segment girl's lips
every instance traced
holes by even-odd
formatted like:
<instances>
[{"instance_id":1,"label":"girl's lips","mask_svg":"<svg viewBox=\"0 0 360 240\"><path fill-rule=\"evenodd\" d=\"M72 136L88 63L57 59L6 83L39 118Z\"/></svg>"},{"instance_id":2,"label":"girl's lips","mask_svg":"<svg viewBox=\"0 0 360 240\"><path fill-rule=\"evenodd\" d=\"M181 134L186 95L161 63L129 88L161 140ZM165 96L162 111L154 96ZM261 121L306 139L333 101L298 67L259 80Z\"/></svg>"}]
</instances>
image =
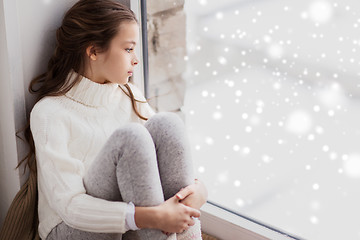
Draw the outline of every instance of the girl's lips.
<instances>
[{"instance_id":1,"label":"girl's lips","mask_svg":"<svg viewBox=\"0 0 360 240\"><path fill-rule=\"evenodd\" d=\"M133 72L132 71L128 71L128 73L131 77L133 74Z\"/></svg>"}]
</instances>

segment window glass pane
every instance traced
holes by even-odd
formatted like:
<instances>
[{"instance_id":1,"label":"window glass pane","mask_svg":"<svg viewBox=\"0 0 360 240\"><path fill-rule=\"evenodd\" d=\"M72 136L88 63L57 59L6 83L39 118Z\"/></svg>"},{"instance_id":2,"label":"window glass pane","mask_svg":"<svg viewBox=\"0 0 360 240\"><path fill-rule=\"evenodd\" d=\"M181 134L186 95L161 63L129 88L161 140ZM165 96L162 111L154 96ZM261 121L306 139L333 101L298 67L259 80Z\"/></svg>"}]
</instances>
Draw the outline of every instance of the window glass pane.
<instances>
[{"instance_id":1,"label":"window glass pane","mask_svg":"<svg viewBox=\"0 0 360 240\"><path fill-rule=\"evenodd\" d=\"M360 216L358 206L360 202L360 136L360 56L360 0L335 1L331 0L278 0L274 1L226 0L190 0L185 2L187 18L187 45L188 49L186 78L187 86L184 110L198 177L202 178L208 187L210 200L275 227L307 239L360 239Z\"/></svg>"}]
</instances>

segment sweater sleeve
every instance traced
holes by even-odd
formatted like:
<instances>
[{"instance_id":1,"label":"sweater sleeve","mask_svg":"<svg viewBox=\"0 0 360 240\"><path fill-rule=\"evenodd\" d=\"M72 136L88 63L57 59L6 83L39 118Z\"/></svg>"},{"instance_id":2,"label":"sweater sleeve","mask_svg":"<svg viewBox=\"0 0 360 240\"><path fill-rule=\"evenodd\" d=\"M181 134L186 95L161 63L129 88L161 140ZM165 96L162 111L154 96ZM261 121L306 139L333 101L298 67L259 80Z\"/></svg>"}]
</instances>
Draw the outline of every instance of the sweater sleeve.
<instances>
[{"instance_id":1,"label":"sweater sleeve","mask_svg":"<svg viewBox=\"0 0 360 240\"><path fill-rule=\"evenodd\" d=\"M65 116L58 114L44 114L36 109L33 109L31 116L31 128L35 144L38 173L38 184L39 190L44 196L49 205L60 217L66 224L74 228L85 231L110 233L111 232L126 232L125 222L127 203L121 202L112 202L97 198L87 195L83 182L83 178L85 170L83 162L70 156L68 151L69 127Z\"/></svg>"}]
</instances>

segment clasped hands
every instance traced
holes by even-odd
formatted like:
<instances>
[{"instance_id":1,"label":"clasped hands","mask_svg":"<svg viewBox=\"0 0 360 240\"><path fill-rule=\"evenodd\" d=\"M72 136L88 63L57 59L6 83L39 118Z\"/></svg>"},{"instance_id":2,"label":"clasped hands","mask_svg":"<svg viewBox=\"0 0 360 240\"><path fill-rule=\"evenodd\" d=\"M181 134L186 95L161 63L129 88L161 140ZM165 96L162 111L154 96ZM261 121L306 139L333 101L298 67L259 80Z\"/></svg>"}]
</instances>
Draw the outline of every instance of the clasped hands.
<instances>
[{"instance_id":1,"label":"clasped hands","mask_svg":"<svg viewBox=\"0 0 360 240\"><path fill-rule=\"evenodd\" d=\"M163 203L164 204L159 205L168 209L168 214L166 218L169 224L163 223L165 224L161 226L164 234L168 235L175 232L180 233L186 230L191 226L195 224L194 218L200 217L200 212L199 210L204 203L206 202L208 194L205 185L199 180L195 179L194 183L182 189L174 196ZM173 225L169 223L178 223Z\"/></svg>"}]
</instances>

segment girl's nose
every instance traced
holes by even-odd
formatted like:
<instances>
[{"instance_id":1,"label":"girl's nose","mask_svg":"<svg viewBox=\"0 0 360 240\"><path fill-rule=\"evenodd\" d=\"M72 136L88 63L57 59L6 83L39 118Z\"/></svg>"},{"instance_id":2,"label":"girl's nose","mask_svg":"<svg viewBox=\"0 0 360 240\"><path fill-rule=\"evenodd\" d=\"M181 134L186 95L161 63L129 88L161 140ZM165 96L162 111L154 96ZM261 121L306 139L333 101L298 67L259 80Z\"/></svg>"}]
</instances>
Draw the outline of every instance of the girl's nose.
<instances>
[{"instance_id":1,"label":"girl's nose","mask_svg":"<svg viewBox=\"0 0 360 240\"><path fill-rule=\"evenodd\" d=\"M132 63L133 65L137 65L138 64L138 60L137 59L133 59Z\"/></svg>"}]
</instances>

